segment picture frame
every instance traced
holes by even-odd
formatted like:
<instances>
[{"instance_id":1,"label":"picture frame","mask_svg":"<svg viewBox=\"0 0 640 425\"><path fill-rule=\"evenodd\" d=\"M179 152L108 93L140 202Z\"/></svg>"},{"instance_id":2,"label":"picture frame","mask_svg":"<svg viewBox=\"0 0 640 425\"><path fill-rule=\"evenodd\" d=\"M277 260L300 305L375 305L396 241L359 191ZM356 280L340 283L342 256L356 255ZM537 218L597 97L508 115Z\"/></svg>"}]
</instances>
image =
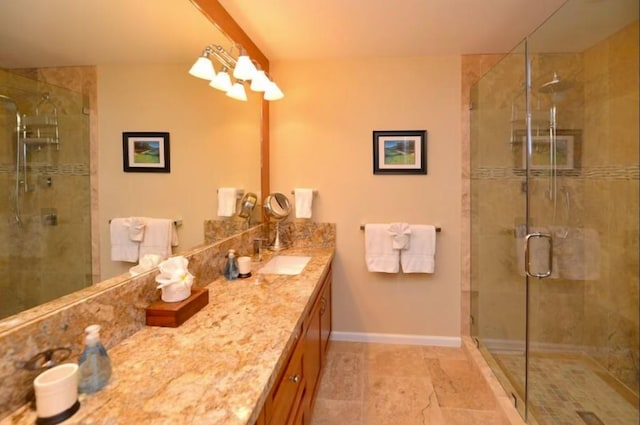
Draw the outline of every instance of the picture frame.
<instances>
[{"instance_id":1,"label":"picture frame","mask_svg":"<svg viewBox=\"0 0 640 425\"><path fill-rule=\"evenodd\" d=\"M406 130L396 131L385 130L383 131L373 131L373 174L427 174L427 130Z\"/></svg>"},{"instance_id":2,"label":"picture frame","mask_svg":"<svg viewBox=\"0 0 640 425\"><path fill-rule=\"evenodd\" d=\"M581 165L581 131L572 129L556 129L556 172L560 175L575 175L580 173ZM550 137L548 132L540 132L532 134L532 146L533 144L532 160L529 166L529 170L536 175L540 173L551 169L550 152ZM517 131L515 134L515 145L513 151L516 170L525 171L527 167L526 138L526 131Z\"/></svg>"},{"instance_id":3,"label":"picture frame","mask_svg":"<svg viewBox=\"0 0 640 425\"><path fill-rule=\"evenodd\" d=\"M547 170L551 169L551 161L550 157L551 143L551 139L548 134L544 136L532 136L532 144L531 161L528 167L532 170ZM574 138L570 135L556 135L555 140L556 147L555 161L557 170L570 170L574 168ZM524 149L522 159L522 167L525 168L527 164L526 149ZM526 142L526 136L525 138L523 142Z\"/></svg>"},{"instance_id":4,"label":"picture frame","mask_svg":"<svg viewBox=\"0 0 640 425\"><path fill-rule=\"evenodd\" d=\"M170 138L168 132L122 132L123 154L123 168L124 172L145 172L166 173L170 173Z\"/></svg>"}]
</instances>

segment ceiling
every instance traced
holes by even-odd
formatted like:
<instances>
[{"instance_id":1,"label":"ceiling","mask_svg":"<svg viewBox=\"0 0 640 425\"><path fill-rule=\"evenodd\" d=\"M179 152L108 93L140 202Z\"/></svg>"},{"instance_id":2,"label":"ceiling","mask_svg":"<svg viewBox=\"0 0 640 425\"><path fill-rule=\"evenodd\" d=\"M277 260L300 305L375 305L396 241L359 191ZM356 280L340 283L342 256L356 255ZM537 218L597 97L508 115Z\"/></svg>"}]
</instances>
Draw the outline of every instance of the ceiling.
<instances>
[{"instance_id":1,"label":"ceiling","mask_svg":"<svg viewBox=\"0 0 640 425\"><path fill-rule=\"evenodd\" d=\"M219 0L271 61L287 59L316 59L498 53L508 52L563 4L564 0ZM192 62L209 42L231 45L189 0L5 0L0 3L0 67L8 68L123 63ZM637 0L574 0L567 4L552 22L544 27L555 48L568 50L574 48L558 41L575 39L574 34L597 39L602 36L593 23L599 24L603 15L618 19L609 28L620 28L620 19L637 20Z\"/></svg>"},{"instance_id":2,"label":"ceiling","mask_svg":"<svg viewBox=\"0 0 640 425\"><path fill-rule=\"evenodd\" d=\"M268 1L242 0L219 0L228 11L270 60L287 59L310 59L436 55L448 54L501 53L509 51L563 4L565 0L315 0L272 0Z\"/></svg>"}]
</instances>

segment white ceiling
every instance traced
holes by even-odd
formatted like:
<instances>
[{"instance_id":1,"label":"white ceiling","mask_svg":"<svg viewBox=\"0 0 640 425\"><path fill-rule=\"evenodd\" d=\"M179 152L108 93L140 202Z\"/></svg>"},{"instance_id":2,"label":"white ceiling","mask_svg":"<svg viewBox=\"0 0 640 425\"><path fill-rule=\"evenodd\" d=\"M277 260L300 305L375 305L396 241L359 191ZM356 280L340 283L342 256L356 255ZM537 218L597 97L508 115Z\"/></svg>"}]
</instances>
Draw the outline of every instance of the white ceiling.
<instances>
[{"instance_id":1,"label":"white ceiling","mask_svg":"<svg viewBox=\"0 0 640 425\"><path fill-rule=\"evenodd\" d=\"M354 57L409 56L449 54L502 53L510 50L563 4L565 0L219 0L271 61L282 59L317 59ZM116 63L190 62L200 54L205 45L211 42L230 45L207 19L187 0L0 0L0 67L8 68ZM595 36L595 23L603 15L620 16L629 21L637 18L638 0L573 0L563 9L565 18L555 20L554 45L569 49L557 41L572 38L562 35L569 33ZM584 19L582 14L590 13L592 19ZM610 28L621 28L615 22Z\"/></svg>"},{"instance_id":2,"label":"white ceiling","mask_svg":"<svg viewBox=\"0 0 640 425\"><path fill-rule=\"evenodd\" d=\"M223 5L267 56L271 60L283 59L429 55L479 53L504 53L511 49L563 4L565 0L308 0L219 0Z\"/></svg>"}]
</instances>

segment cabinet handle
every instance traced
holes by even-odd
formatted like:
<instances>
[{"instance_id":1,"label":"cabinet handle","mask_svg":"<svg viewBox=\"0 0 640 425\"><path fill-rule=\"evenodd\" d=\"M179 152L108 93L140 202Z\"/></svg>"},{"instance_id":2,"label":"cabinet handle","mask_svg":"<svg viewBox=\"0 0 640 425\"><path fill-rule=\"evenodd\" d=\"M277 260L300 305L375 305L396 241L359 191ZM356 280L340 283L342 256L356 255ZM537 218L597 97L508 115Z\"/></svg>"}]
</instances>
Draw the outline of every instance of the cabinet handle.
<instances>
[{"instance_id":1,"label":"cabinet handle","mask_svg":"<svg viewBox=\"0 0 640 425\"><path fill-rule=\"evenodd\" d=\"M323 296L320 301L321 305L320 310L320 315L324 315L324 314L326 310L326 300Z\"/></svg>"},{"instance_id":2,"label":"cabinet handle","mask_svg":"<svg viewBox=\"0 0 640 425\"><path fill-rule=\"evenodd\" d=\"M296 374L289 377L289 380L294 383L299 383L301 378L300 377L300 376Z\"/></svg>"}]
</instances>

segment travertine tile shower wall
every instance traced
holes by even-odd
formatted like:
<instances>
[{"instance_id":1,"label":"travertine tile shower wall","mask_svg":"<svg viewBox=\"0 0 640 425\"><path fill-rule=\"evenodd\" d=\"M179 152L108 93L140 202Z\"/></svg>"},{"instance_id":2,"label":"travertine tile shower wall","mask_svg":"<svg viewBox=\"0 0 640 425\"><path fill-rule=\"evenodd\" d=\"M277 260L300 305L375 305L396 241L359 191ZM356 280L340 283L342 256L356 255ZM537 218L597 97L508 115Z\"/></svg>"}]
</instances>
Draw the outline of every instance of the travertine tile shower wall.
<instances>
[{"instance_id":1,"label":"travertine tile shower wall","mask_svg":"<svg viewBox=\"0 0 640 425\"><path fill-rule=\"evenodd\" d=\"M544 197L549 179L545 172L537 172L528 184L534 201L529 205L532 226L555 224L597 230L599 241L599 278L594 280L549 279L536 282L530 286L530 339L534 347L546 344L586 351L629 387L638 391L638 124L638 26L637 22L583 52L576 54L540 54L532 57L533 81L532 106L543 111L549 108L551 99L535 89L556 71L560 77L570 81L571 87L558 98L558 129L580 130L576 143L580 168L561 172L557 186L569 192L570 208L560 194L555 218L549 200ZM523 89L524 57L513 53L487 75L476 96L495 106L495 110L479 111L477 117L489 131L472 135L473 140L481 139L479 144L471 146L472 154L482 165L471 170L473 193L484 193L480 200L472 200L471 216L476 235L472 247L472 280L482 278L480 293L471 293L481 298L482 320L477 324L484 338L524 340L523 277L518 271L514 231L515 226L525 222L525 196L522 190L521 151L509 148L508 139L511 130L504 116L512 103L524 106ZM489 257L501 252L501 259L485 261ZM506 86L513 90L496 89Z\"/></svg>"},{"instance_id":2,"label":"travertine tile shower wall","mask_svg":"<svg viewBox=\"0 0 640 425\"><path fill-rule=\"evenodd\" d=\"M16 146L15 120L3 133L0 172L3 188L2 226L5 230L1 257L2 269L9 272L0 274L0 289L3 295L0 310L2 316L17 312L81 288L91 283L90 172L89 137L89 118L84 112L88 110L86 98L79 92L73 92L57 86L45 83L37 70L22 71L37 80L0 70L3 93L17 100L20 114L34 115L42 94L48 93L51 101L57 107L60 150L54 146L28 147L26 180L32 188L25 192L21 183L19 196L22 224L18 225L13 217L15 212ZM56 209L57 225L47 225L42 217L48 209ZM40 105L40 114L51 112L50 105ZM68 73L65 68L56 71L61 77ZM21 179L25 179L24 164L21 164ZM3 114L3 120L9 119L8 114Z\"/></svg>"}]
</instances>

